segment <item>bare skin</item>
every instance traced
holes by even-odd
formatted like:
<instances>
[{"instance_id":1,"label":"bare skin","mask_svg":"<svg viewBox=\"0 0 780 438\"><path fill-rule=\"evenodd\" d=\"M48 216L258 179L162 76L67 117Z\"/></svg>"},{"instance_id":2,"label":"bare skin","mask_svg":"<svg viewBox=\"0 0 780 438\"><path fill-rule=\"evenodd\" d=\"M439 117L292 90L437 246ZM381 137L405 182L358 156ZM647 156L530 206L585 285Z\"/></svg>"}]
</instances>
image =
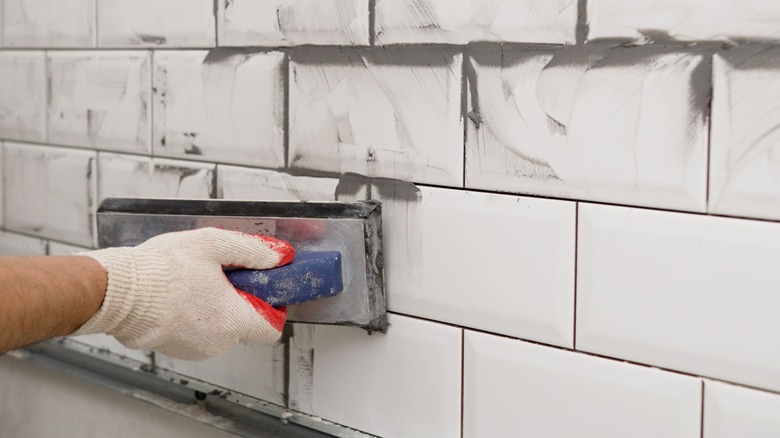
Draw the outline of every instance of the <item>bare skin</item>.
<instances>
[{"instance_id":1,"label":"bare skin","mask_svg":"<svg viewBox=\"0 0 780 438\"><path fill-rule=\"evenodd\" d=\"M87 321L100 307L103 301L107 285L107 274L98 262L88 257L80 256L49 256L45 257L0 257L0 354L7 351L53 337L69 335Z\"/></svg>"}]
</instances>

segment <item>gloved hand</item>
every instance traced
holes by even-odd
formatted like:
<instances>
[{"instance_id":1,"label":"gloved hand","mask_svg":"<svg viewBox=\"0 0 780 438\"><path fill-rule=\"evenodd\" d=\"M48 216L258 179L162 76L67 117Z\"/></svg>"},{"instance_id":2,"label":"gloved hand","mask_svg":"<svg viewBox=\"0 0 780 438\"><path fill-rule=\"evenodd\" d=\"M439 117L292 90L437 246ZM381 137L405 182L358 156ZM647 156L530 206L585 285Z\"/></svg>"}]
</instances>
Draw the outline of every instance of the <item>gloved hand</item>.
<instances>
[{"instance_id":1,"label":"gloved hand","mask_svg":"<svg viewBox=\"0 0 780 438\"><path fill-rule=\"evenodd\" d=\"M108 284L105 298L98 312L72 335L103 333L111 334L124 345L134 349L147 348L178 359L201 360L220 354L242 341L269 344L278 341L286 318L286 309L275 309L258 298L235 289L223 274L223 267L239 267L264 270L292 262L294 251L288 243L273 238L211 228L194 230L159 235L136 247L103 249L79 254L96 259L108 273Z\"/></svg>"}]
</instances>

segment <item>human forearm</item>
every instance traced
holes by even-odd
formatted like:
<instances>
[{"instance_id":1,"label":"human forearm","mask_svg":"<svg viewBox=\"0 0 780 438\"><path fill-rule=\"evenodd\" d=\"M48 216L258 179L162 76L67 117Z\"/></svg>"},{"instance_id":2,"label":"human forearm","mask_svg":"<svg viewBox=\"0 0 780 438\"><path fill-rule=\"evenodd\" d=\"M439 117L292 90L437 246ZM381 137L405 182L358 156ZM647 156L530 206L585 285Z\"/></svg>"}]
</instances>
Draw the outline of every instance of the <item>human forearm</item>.
<instances>
[{"instance_id":1,"label":"human forearm","mask_svg":"<svg viewBox=\"0 0 780 438\"><path fill-rule=\"evenodd\" d=\"M107 274L100 264L91 258L79 256L50 256L48 257L0 257L0 353L48 338L68 335L88 320L100 307L106 291Z\"/></svg>"}]
</instances>

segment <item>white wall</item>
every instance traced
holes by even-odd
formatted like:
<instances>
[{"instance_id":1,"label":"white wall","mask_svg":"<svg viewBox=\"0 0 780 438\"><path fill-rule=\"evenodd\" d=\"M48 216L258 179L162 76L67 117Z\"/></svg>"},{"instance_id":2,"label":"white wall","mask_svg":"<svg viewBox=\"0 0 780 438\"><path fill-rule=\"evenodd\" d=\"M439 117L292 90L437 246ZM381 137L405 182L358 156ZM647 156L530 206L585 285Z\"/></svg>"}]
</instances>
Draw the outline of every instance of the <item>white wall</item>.
<instances>
[{"instance_id":1,"label":"white wall","mask_svg":"<svg viewBox=\"0 0 780 438\"><path fill-rule=\"evenodd\" d=\"M62 0L2 0L0 65L0 136L3 207L0 254L61 254L95 246L94 210L105 196L329 200L375 199L383 202L386 283L391 326L387 334L368 335L356 329L294 324L288 360L282 347L240 347L223 357L197 364L156 357L160 366L247 394L381 436L660 436L677 437L778 436L780 427L769 413L780 401L780 323L777 317L780 247L780 176L778 114L780 98L780 4L758 0L459 0L218 0L158 0L69 0L65 11ZM83 418L90 400L113 396L6 359L0 368L0 424L28 436L52 426L11 404L39 402L33 391L44 378L56 394L79 393L84 402L65 406L74 418ZM81 341L149 363L149 352L129 351L104 336ZM158 415L146 407L122 417Z\"/></svg>"}]
</instances>

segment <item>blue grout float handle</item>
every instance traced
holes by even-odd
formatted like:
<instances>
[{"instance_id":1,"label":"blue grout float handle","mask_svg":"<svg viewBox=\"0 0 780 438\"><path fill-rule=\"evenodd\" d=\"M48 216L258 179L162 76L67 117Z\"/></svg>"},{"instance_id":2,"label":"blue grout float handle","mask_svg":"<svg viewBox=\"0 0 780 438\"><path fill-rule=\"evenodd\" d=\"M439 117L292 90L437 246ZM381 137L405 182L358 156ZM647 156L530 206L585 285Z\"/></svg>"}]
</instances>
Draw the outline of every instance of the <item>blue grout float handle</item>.
<instances>
[{"instance_id":1,"label":"blue grout float handle","mask_svg":"<svg viewBox=\"0 0 780 438\"><path fill-rule=\"evenodd\" d=\"M240 269L225 271L228 280L238 289L253 295L275 307L282 307L339 294L343 289L341 254L336 251L302 251L295 254L293 262L285 266L264 270Z\"/></svg>"}]
</instances>

